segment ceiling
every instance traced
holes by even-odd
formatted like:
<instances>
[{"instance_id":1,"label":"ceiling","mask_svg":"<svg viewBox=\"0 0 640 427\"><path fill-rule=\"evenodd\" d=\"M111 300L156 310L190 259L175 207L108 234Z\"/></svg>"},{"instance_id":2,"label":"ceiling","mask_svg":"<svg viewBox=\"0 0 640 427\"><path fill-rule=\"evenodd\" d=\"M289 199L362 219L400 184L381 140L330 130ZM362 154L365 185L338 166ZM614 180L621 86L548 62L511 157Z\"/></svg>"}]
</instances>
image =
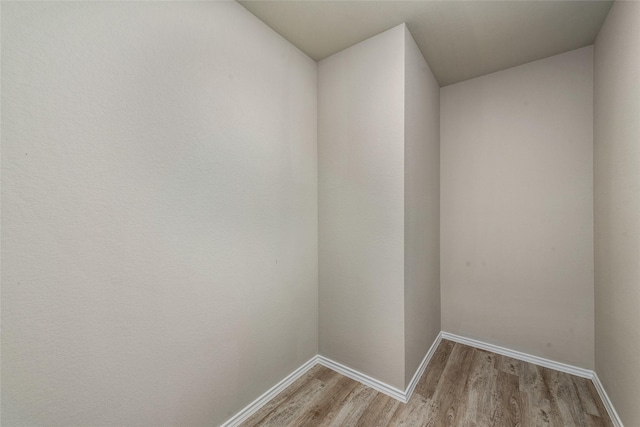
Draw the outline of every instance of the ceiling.
<instances>
[{"instance_id":1,"label":"ceiling","mask_svg":"<svg viewBox=\"0 0 640 427\"><path fill-rule=\"evenodd\" d=\"M611 6L612 1L520 1L394 1L250 0L239 0L239 3L313 59L319 61L341 50L404 22L419 46L440 85L444 86L592 44Z\"/></svg>"}]
</instances>

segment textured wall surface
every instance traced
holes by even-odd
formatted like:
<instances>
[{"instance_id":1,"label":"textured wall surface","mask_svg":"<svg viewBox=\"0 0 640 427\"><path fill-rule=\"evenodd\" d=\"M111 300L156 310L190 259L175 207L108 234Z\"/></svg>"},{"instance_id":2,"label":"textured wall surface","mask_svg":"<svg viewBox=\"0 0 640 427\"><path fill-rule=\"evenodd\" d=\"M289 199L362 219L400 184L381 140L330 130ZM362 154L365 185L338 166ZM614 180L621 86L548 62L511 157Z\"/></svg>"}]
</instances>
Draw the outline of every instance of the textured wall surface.
<instances>
[{"instance_id":1,"label":"textured wall surface","mask_svg":"<svg viewBox=\"0 0 640 427\"><path fill-rule=\"evenodd\" d=\"M405 291L404 295L405 313L405 387L409 383L431 345L440 331L440 243L439 239L440 191L439 163L440 131L439 86L409 31L405 30L405 200Z\"/></svg>"},{"instance_id":2,"label":"textured wall surface","mask_svg":"<svg viewBox=\"0 0 640 427\"><path fill-rule=\"evenodd\" d=\"M316 64L234 2L42 2L2 3L2 426L42 425L218 425L317 353L317 211Z\"/></svg>"},{"instance_id":3,"label":"textured wall surface","mask_svg":"<svg viewBox=\"0 0 640 427\"><path fill-rule=\"evenodd\" d=\"M404 24L322 60L318 65L319 249L319 346L321 354L399 388L404 389L404 117Z\"/></svg>"},{"instance_id":4,"label":"textured wall surface","mask_svg":"<svg viewBox=\"0 0 640 427\"><path fill-rule=\"evenodd\" d=\"M446 331L589 369L594 368L593 205L593 111L592 46L573 51L446 87L441 89L441 256L442 328Z\"/></svg>"},{"instance_id":5,"label":"textured wall surface","mask_svg":"<svg viewBox=\"0 0 640 427\"><path fill-rule=\"evenodd\" d=\"M596 371L625 426L640 426L640 313L640 2L617 1L613 6L599 34L594 47L594 88L595 120L594 124L595 208L595 336Z\"/></svg>"}]
</instances>

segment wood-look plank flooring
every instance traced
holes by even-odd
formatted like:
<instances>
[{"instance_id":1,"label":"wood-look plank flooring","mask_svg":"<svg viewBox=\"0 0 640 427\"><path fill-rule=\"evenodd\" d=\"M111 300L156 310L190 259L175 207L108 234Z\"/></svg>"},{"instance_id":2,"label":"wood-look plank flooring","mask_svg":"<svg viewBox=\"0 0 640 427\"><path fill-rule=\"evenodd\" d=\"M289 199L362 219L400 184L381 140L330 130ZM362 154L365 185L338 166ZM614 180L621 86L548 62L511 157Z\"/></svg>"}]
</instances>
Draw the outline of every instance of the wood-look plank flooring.
<instances>
[{"instance_id":1,"label":"wood-look plank flooring","mask_svg":"<svg viewBox=\"0 0 640 427\"><path fill-rule=\"evenodd\" d=\"M496 354L445 340L440 344L415 389L408 403L404 404L318 364L274 398L245 422L241 426L364 426L368 427L385 426L463 426L474 427L497 426L586 426L613 426L591 381Z\"/></svg>"}]
</instances>

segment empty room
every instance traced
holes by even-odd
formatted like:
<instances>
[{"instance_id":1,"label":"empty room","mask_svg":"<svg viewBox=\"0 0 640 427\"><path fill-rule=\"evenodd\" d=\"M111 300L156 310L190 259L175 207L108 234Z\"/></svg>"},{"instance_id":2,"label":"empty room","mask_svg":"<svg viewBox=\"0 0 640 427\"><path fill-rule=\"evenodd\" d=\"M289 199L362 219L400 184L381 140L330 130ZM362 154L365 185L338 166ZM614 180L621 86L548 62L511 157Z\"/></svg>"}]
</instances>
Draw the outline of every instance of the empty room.
<instances>
[{"instance_id":1,"label":"empty room","mask_svg":"<svg viewBox=\"0 0 640 427\"><path fill-rule=\"evenodd\" d=\"M276 426L640 426L640 1L452 1L189 0L176 1L1 1L0 137L1 141L0 422L1 426Z\"/></svg>"}]
</instances>

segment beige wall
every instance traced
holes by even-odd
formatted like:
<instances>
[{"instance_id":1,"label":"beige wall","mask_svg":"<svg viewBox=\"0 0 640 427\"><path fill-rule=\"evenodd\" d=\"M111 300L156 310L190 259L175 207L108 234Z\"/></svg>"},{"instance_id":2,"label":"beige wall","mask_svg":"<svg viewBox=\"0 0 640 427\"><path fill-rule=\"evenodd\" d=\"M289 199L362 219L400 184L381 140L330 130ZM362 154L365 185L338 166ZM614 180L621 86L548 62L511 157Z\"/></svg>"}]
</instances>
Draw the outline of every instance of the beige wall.
<instances>
[{"instance_id":1,"label":"beige wall","mask_svg":"<svg viewBox=\"0 0 640 427\"><path fill-rule=\"evenodd\" d=\"M439 86L409 31L405 29L405 65L404 114L405 150L404 154L405 180L404 208L405 222L405 286L404 295L405 317L405 387L409 383L431 345L440 331L440 300L439 217L440 213L439 166L440 129L439 124Z\"/></svg>"},{"instance_id":2,"label":"beige wall","mask_svg":"<svg viewBox=\"0 0 640 427\"><path fill-rule=\"evenodd\" d=\"M40 3L2 3L2 425L218 425L317 353L317 217L316 64L234 2L100 2Z\"/></svg>"},{"instance_id":3,"label":"beige wall","mask_svg":"<svg viewBox=\"0 0 640 427\"><path fill-rule=\"evenodd\" d=\"M318 64L318 147L319 169L319 347L321 354L396 387L404 389L404 100L404 24L329 57Z\"/></svg>"},{"instance_id":4,"label":"beige wall","mask_svg":"<svg viewBox=\"0 0 640 427\"><path fill-rule=\"evenodd\" d=\"M599 34L594 47L594 81L595 121L594 125L595 207L595 339L596 371L625 426L640 425L640 303L640 2L617 1L613 6Z\"/></svg>"},{"instance_id":5,"label":"beige wall","mask_svg":"<svg viewBox=\"0 0 640 427\"><path fill-rule=\"evenodd\" d=\"M446 331L589 369L594 367L592 132L592 46L580 49L442 88L441 93L441 257L442 329Z\"/></svg>"}]
</instances>

